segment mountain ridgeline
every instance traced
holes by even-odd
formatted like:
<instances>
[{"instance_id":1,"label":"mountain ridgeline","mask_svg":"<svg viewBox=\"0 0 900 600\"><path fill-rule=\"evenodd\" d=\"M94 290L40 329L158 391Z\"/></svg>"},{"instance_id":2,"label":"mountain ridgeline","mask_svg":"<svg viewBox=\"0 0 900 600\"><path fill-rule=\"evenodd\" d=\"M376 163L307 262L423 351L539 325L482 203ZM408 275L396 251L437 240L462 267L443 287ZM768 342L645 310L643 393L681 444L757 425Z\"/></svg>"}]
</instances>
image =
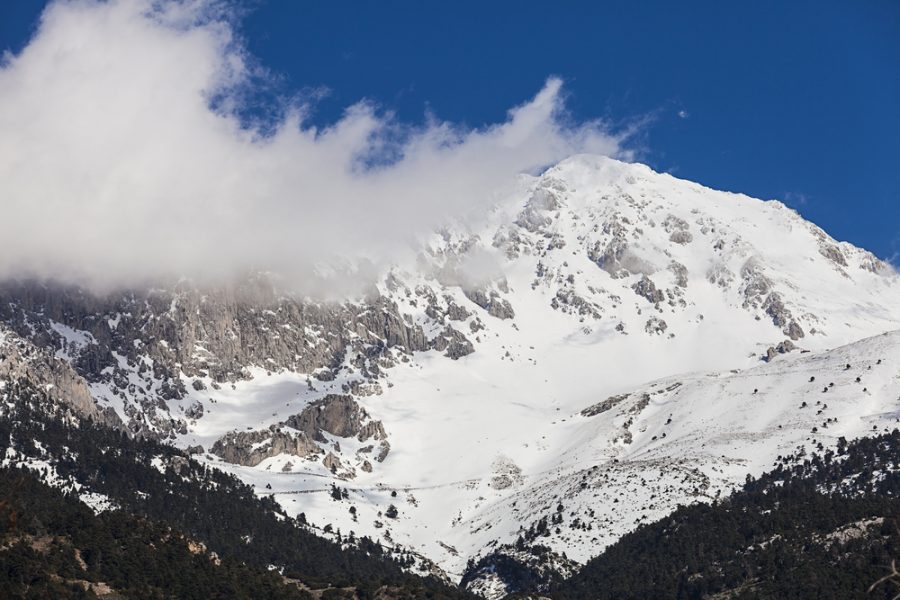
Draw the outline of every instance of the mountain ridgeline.
<instances>
[{"instance_id":1,"label":"mountain ridgeline","mask_svg":"<svg viewBox=\"0 0 900 600\"><path fill-rule=\"evenodd\" d=\"M845 440L890 433L896 423L900 379L900 279L893 267L864 250L834 239L782 203L718 191L610 158L581 155L515 182L479 214L426 235L403 259L373 275L364 295L336 300L300 296L272 273L254 273L216 284L177 280L137 289L92 290L51 281L0 281L0 388L9 480L39 478L22 484L38 506L88 504L94 517L79 517L92 532L106 531L120 518L184 559L183 544L193 547L197 581L221 572L223 580L276 588L287 594L464 594L470 591L492 599L523 592L583 598L594 586L640 597L640 581L678 597L793 593L784 580L766 579L803 540L849 523L863 496L810 496L810 502L834 507L832 519L776 533L785 522L755 521L743 539L686 524L678 530L713 536L695 562L655 562L651 579L620 570L627 547L649 558L649 524L710 511L709 527L745 527L727 507L760 496L746 514L777 515L761 505L775 493L743 488L789 456L823 455ZM46 585L90 592L101 582L126 596L184 594L141 579L127 589L108 563L71 562L89 549L71 532L49 532L65 558ZM857 573L832 585L849 593L875 572L840 563L839 572ZM739 540L764 546L751 556L726 556ZM124 543L104 549L132 561L134 548ZM26 554L41 551L9 537ZM799 474L784 489L799 490Z\"/></svg>"}]
</instances>

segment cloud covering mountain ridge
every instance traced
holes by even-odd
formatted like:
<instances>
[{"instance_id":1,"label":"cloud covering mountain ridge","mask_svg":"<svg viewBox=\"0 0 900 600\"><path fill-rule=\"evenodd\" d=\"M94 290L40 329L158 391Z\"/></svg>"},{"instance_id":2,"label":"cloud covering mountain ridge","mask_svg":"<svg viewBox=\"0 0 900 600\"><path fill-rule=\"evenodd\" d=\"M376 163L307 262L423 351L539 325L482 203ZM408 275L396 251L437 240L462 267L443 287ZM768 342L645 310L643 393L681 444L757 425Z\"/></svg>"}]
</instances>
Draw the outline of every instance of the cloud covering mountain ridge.
<instances>
[{"instance_id":1,"label":"cloud covering mountain ridge","mask_svg":"<svg viewBox=\"0 0 900 600\"><path fill-rule=\"evenodd\" d=\"M100 287L135 285L162 277L179 276L222 278L244 269L274 270L294 282L305 281L322 261L363 256L373 262L387 261L436 225L480 210L519 173L534 171L579 151L624 156L623 134L613 134L603 122L571 123L565 115L561 81L552 77L533 99L509 111L507 121L475 130L432 118L422 127L403 125L365 99L349 107L339 121L321 129L308 122L314 101L285 101L283 119L268 127L241 119L248 91L261 77L234 30L234 5L200 0L160 3L138 0L54 2L45 10L35 35L19 55L5 55L0 75L0 178L3 182L4 251L0 261L0 276L48 277Z\"/></svg>"}]
</instances>

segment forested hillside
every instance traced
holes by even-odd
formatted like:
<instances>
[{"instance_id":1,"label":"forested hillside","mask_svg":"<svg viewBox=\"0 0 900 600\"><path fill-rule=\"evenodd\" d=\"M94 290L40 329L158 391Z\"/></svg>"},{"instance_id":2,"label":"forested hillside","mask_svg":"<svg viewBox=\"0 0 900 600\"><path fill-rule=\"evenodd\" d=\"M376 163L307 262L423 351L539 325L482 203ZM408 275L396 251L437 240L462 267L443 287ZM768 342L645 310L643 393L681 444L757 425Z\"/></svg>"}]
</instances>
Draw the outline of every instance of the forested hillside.
<instances>
[{"instance_id":1,"label":"forested hillside","mask_svg":"<svg viewBox=\"0 0 900 600\"><path fill-rule=\"evenodd\" d=\"M598 557L587 563L577 575L555 587L551 594L556 599L718 598L747 599L753 598L808 599L892 598L898 590L888 581L867 592L871 585L888 574L892 559L900 557L900 497L900 431L873 438L864 438L848 444L842 440L836 450L808 456L785 456L773 471L755 480L749 478L743 490L719 502L682 507L669 517L631 532Z\"/></svg>"},{"instance_id":2,"label":"forested hillside","mask_svg":"<svg viewBox=\"0 0 900 600\"><path fill-rule=\"evenodd\" d=\"M466 595L435 580L424 579L405 573L400 565L413 559L407 555L391 555L369 539L344 539L342 546L308 532L301 519L289 519L271 498L256 498L251 488L231 476L200 465L178 449L73 418L49 402L43 393L26 384L12 384L3 389L5 402L0 420L0 456L5 457L0 474L0 589L3 597L89 597L115 591L128 598L305 598L311 589L335 598L454 598ZM103 508L96 515L82 500ZM56 489L42 482L54 482Z\"/></svg>"}]
</instances>

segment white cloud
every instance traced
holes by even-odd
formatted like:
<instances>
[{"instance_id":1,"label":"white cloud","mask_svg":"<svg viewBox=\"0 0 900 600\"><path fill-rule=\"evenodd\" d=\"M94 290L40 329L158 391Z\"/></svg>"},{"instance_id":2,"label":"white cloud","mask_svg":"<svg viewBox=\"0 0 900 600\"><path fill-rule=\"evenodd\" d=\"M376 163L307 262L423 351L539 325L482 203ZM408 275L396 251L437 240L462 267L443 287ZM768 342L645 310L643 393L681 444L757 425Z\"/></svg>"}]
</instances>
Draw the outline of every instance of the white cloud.
<instances>
[{"instance_id":1,"label":"white cloud","mask_svg":"<svg viewBox=\"0 0 900 600\"><path fill-rule=\"evenodd\" d=\"M551 78L535 98L509 111L507 121L475 131L435 120L421 128L410 128L381 115L365 101L348 108L340 122L321 130L306 123L311 106L291 105L270 136L242 127L236 115L243 89L255 80L244 49L235 39L227 5L214 1L79 0L54 2L44 13L36 35L18 56L6 56L0 72L0 277L30 275L100 285L131 285L168 276L222 276L247 268L266 268L300 281L314 264L339 254L385 261L415 236L449 219L482 206L517 173L531 171L581 151L622 156L621 136L612 135L602 121L568 125L563 111L560 80Z\"/></svg>"},{"instance_id":2,"label":"white cloud","mask_svg":"<svg viewBox=\"0 0 900 600\"><path fill-rule=\"evenodd\" d=\"M784 193L784 200L785 204L796 207L797 206L805 206L810 200L809 196L801 192L788 191Z\"/></svg>"},{"instance_id":3,"label":"white cloud","mask_svg":"<svg viewBox=\"0 0 900 600\"><path fill-rule=\"evenodd\" d=\"M900 270L900 231L892 240L890 244L891 248L891 256L887 258L887 262L891 264L896 270Z\"/></svg>"}]
</instances>

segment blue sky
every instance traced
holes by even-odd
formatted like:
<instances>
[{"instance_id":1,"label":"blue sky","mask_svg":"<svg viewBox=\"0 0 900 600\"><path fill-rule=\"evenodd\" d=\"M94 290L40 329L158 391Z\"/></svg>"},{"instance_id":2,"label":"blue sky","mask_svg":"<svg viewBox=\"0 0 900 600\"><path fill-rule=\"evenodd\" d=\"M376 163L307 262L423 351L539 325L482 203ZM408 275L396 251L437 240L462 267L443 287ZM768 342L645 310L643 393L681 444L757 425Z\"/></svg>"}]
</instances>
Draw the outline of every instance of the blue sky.
<instances>
[{"instance_id":1,"label":"blue sky","mask_svg":"<svg viewBox=\"0 0 900 600\"><path fill-rule=\"evenodd\" d=\"M298 2L257 0L249 3L237 27L254 59L279 79L267 92L287 95L314 90L328 90L317 103L311 121L323 125L337 121L348 106L367 98L405 123L422 123L430 112L445 120L475 127L504 120L507 110L532 98L550 75L565 81L566 105L574 121L603 117L622 128L638 125L638 133L629 143L650 166L718 188L783 200L834 235L896 260L900 245L900 3L895 0L788 2L445 2ZM18 53L34 30L43 1L0 3L0 47Z\"/></svg>"}]
</instances>

